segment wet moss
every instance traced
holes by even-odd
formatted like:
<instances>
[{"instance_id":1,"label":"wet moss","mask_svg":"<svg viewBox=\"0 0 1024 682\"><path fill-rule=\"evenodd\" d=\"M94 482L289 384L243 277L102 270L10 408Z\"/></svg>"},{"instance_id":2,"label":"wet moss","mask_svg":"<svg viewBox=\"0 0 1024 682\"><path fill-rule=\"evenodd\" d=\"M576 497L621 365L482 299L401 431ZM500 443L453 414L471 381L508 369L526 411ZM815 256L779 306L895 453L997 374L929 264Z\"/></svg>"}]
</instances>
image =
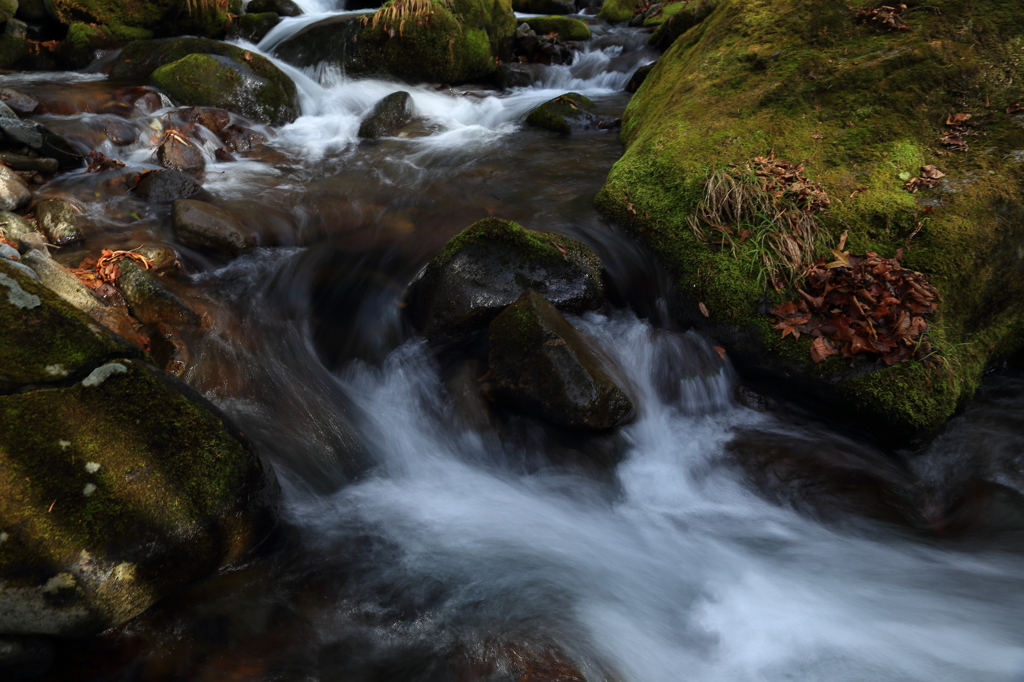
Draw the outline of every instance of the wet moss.
<instances>
[{"instance_id":1,"label":"wet moss","mask_svg":"<svg viewBox=\"0 0 1024 682\"><path fill-rule=\"evenodd\" d=\"M988 360L1019 347L1024 291L1024 206L1021 196L1024 123L1002 109L1024 97L1016 72L1023 65L1018 47L1024 44L1024 14L996 1L934 3L939 10L911 13L912 31L888 33L854 23L847 8L801 0L722 0L704 19L681 32L628 105L621 135L627 147L597 199L597 207L634 231L660 254L678 280L680 315L702 325L713 325L723 338L757 340L760 353L779 362L779 384L795 373L824 385L836 384L836 392L855 404L864 422L879 421L908 434L940 425L972 393ZM892 257L902 247L905 265L927 274L943 295L943 305L932 321L932 341L942 351L929 368L917 363L887 368L869 362L810 364L801 342L778 338L763 310L783 297L760 288L750 271L756 255L748 244L719 252L692 234L685 221L702 196L702 182L712 170L774 151L780 157L806 162L808 176L824 184L834 203L820 221L822 254L848 231L848 246L855 254L870 250ZM943 155L939 139L947 114L972 112L979 134L969 138L971 152ZM940 188L911 195L904 188L900 173L916 174L928 162L948 174ZM696 310L703 301L712 316L706 321Z\"/></svg>"},{"instance_id":2,"label":"wet moss","mask_svg":"<svg viewBox=\"0 0 1024 682\"><path fill-rule=\"evenodd\" d=\"M32 46L27 40L10 35L4 34L0 36L0 68L16 68L32 55Z\"/></svg>"},{"instance_id":3,"label":"wet moss","mask_svg":"<svg viewBox=\"0 0 1024 682\"><path fill-rule=\"evenodd\" d=\"M632 18L639 0L604 0L598 18L608 21L615 22L629 22Z\"/></svg>"},{"instance_id":4,"label":"wet moss","mask_svg":"<svg viewBox=\"0 0 1024 682\"><path fill-rule=\"evenodd\" d=\"M529 27L540 35L557 34L563 39L576 41L589 40L592 36L589 26L581 20L560 16L530 18L525 20Z\"/></svg>"},{"instance_id":5,"label":"wet moss","mask_svg":"<svg viewBox=\"0 0 1024 682\"><path fill-rule=\"evenodd\" d=\"M526 119L526 123L531 126L563 134L570 134L579 120L589 121L591 114L596 111L596 105L589 99L577 93L567 93L542 104L530 112Z\"/></svg>"}]
</instances>

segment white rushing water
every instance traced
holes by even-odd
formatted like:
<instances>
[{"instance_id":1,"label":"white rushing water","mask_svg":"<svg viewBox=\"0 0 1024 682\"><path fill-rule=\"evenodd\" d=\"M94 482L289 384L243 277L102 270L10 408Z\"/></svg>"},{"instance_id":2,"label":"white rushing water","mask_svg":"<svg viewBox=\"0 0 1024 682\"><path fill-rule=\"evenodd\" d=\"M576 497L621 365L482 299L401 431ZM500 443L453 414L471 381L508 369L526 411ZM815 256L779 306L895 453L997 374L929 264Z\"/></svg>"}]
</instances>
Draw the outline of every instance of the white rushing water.
<instances>
[{"instance_id":1,"label":"white rushing water","mask_svg":"<svg viewBox=\"0 0 1024 682\"><path fill-rule=\"evenodd\" d=\"M586 477L555 470L524 473L510 463L530 456L492 436L461 428L423 344L413 341L393 352L382 369L358 366L344 373L343 386L361 406L363 428L382 464L374 474L324 500L291 490L289 514L308 534L318 556L340 551L356 530L385 539L399 550L378 568L389 584L411 586L435 580L451 587L446 599L420 615L416 627L421 636L443 637L473 619L498 632L525 627L549 631L595 681L610 669L614 678L630 682L769 680L944 680L1024 680L1024 577L1018 557L995 552L968 554L913 543L882 526L833 529L759 499L721 459L733 428L755 426L783 431L770 417L735 405L729 399L732 377L728 366L682 381L678 397L667 401L653 386L665 382L665 344L708 358L713 351L697 339L660 332L627 313L608 318L593 314L575 322L611 352L625 370L638 406L638 419L621 431L624 459L614 472L618 493L611 499Z\"/></svg>"}]
</instances>

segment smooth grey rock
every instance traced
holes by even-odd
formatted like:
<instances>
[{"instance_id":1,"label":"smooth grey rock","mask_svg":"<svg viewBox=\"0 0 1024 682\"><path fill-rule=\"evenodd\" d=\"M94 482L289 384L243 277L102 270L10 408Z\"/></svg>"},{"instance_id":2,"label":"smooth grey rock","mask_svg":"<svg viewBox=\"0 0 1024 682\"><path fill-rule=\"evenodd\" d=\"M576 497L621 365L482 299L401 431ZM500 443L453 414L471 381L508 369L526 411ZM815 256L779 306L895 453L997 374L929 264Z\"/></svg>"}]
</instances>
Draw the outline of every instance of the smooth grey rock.
<instances>
[{"instance_id":1,"label":"smooth grey rock","mask_svg":"<svg viewBox=\"0 0 1024 682\"><path fill-rule=\"evenodd\" d=\"M392 136L400 128L412 119L411 94L405 91L399 91L388 95L376 103L370 113L362 120L358 132L358 137L366 139L374 139L382 137Z\"/></svg>"},{"instance_id":2,"label":"smooth grey rock","mask_svg":"<svg viewBox=\"0 0 1024 682\"><path fill-rule=\"evenodd\" d=\"M252 245L252 241L237 218L224 209L202 201L184 199L175 201L172 209L174 230L178 238L183 244L196 248L210 249L232 256L236 256Z\"/></svg>"},{"instance_id":3,"label":"smooth grey rock","mask_svg":"<svg viewBox=\"0 0 1024 682\"><path fill-rule=\"evenodd\" d=\"M22 178L13 171L5 166L0 165L0 211L14 211L31 202L32 194Z\"/></svg>"},{"instance_id":4,"label":"smooth grey rock","mask_svg":"<svg viewBox=\"0 0 1024 682\"><path fill-rule=\"evenodd\" d=\"M0 211L0 229L3 229L4 233L10 241L16 242L23 236L30 233L36 233L35 226L27 219L17 214L6 211Z\"/></svg>"},{"instance_id":5,"label":"smooth grey rock","mask_svg":"<svg viewBox=\"0 0 1024 682\"><path fill-rule=\"evenodd\" d=\"M0 100L0 117L7 118L18 118L17 114L4 102Z\"/></svg>"},{"instance_id":6,"label":"smooth grey rock","mask_svg":"<svg viewBox=\"0 0 1024 682\"><path fill-rule=\"evenodd\" d=\"M89 313L103 306L102 302L93 295L88 287L61 265L39 250L30 250L22 255L22 262L32 268L39 276L40 281L52 291L79 310Z\"/></svg>"},{"instance_id":7,"label":"smooth grey rock","mask_svg":"<svg viewBox=\"0 0 1024 682\"><path fill-rule=\"evenodd\" d=\"M593 430L605 430L621 424L633 415L632 400L612 376L623 374L596 351L594 342L572 326L551 304L534 291L528 291L492 321L489 327L489 374L500 401L517 411L543 418L563 427Z\"/></svg>"},{"instance_id":8,"label":"smooth grey rock","mask_svg":"<svg viewBox=\"0 0 1024 682\"><path fill-rule=\"evenodd\" d=\"M15 261L20 260L20 254L17 249L5 243L0 243L0 257Z\"/></svg>"},{"instance_id":9,"label":"smooth grey rock","mask_svg":"<svg viewBox=\"0 0 1024 682\"><path fill-rule=\"evenodd\" d=\"M41 232L46 236L48 243L60 246L84 239L85 235L68 203L60 200L47 200L37 203L34 210L37 223Z\"/></svg>"}]
</instances>

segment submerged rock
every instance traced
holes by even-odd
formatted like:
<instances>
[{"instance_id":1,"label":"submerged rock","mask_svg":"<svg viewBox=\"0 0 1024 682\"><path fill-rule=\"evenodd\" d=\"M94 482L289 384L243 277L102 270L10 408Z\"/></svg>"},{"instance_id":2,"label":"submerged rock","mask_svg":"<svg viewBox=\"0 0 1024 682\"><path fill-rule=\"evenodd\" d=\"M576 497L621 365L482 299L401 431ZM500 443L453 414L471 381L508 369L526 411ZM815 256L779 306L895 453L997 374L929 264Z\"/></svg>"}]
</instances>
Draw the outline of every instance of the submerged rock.
<instances>
[{"instance_id":1,"label":"submerged rock","mask_svg":"<svg viewBox=\"0 0 1024 682\"><path fill-rule=\"evenodd\" d=\"M400 128L412 120L411 95L405 91L398 91L383 98L375 104L372 110L361 122L358 132L358 137L366 139L374 139L393 135Z\"/></svg>"},{"instance_id":2,"label":"submerged rock","mask_svg":"<svg viewBox=\"0 0 1024 682\"><path fill-rule=\"evenodd\" d=\"M121 272L116 281L118 287L124 296L132 316L144 324L164 322L187 328L199 325L199 315L165 286L158 277L139 267L132 261L125 260L119 263Z\"/></svg>"},{"instance_id":3,"label":"submerged rock","mask_svg":"<svg viewBox=\"0 0 1024 682\"><path fill-rule=\"evenodd\" d=\"M530 112L526 119L526 123L531 126L567 135L575 130L581 130L597 126L600 120L596 113L597 106L589 99L577 93L567 93L542 104Z\"/></svg>"},{"instance_id":4,"label":"submerged rock","mask_svg":"<svg viewBox=\"0 0 1024 682\"><path fill-rule=\"evenodd\" d=\"M235 257L252 244L252 239L246 232L237 218L226 210L205 202L185 199L173 202L173 226L177 237L183 244L196 248L210 249Z\"/></svg>"},{"instance_id":5,"label":"submerged rock","mask_svg":"<svg viewBox=\"0 0 1024 682\"><path fill-rule=\"evenodd\" d=\"M36 204L34 211L38 226L50 244L59 246L81 240L85 237L83 230L79 225L70 205L66 202L59 200L46 200Z\"/></svg>"},{"instance_id":6,"label":"submerged rock","mask_svg":"<svg viewBox=\"0 0 1024 682\"><path fill-rule=\"evenodd\" d=\"M440 255L433 259L411 284L407 296L407 311L414 326L432 340L443 341L454 339L485 326L507 306L514 302L528 289L534 290L562 310L576 312L594 309L603 304L604 292L601 260L585 243L559 235L529 231L510 221L488 218L474 224L449 241Z\"/></svg>"},{"instance_id":7,"label":"submerged rock","mask_svg":"<svg viewBox=\"0 0 1024 682\"><path fill-rule=\"evenodd\" d=\"M612 377L616 372L608 359L601 358L594 349L594 342L570 325L551 304L534 291L528 291L492 321L489 327L489 374L499 400L517 411L543 418L564 427L598 430L613 428L633 415L633 406L629 397Z\"/></svg>"},{"instance_id":8,"label":"submerged rock","mask_svg":"<svg viewBox=\"0 0 1024 682\"><path fill-rule=\"evenodd\" d=\"M134 189L135 194L142 199L154 203L169 203L176 200L191 197L202 191L202 186L190 176L175 170L149 171L138 183Z\"/></svg>"},{"instance_id":9,"label":"submerged rock","mask_svg":"<svg viewBox=\"0 0 1024 682\"><path fill-rule=\"evenodd\" d=\"M10 634L90 635L130 619L162 597L236 559L266 535L272 522L277 489L248 443L216 409L186 385L140 361L118 353L120 343L40 285L0 262L0 286L10 295L0 298L5 330L27 330L0 336L0 375L10 384L37 372L57 386L21 386L19 392L0 396L0 418L19 427L0 432L0 594L0 631Z\"/></svg>"}]
</instances>

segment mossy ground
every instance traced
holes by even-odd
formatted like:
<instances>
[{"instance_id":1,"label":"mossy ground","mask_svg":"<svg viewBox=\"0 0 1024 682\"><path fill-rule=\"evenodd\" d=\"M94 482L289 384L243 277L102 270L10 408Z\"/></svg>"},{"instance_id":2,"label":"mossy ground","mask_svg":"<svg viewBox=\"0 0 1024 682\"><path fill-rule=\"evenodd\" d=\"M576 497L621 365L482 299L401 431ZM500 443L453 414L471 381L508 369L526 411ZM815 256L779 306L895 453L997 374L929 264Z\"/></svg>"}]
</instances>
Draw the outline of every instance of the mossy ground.
<instances>
[{"instance_id":1,"label":"mossy ground","mask_svg":"<svg viewBox=\"0 0 1024 682\"><path fill-rule=\"evenodd\" d=\"M53 0L54 9L58 18L67 25L77 22L102 26L116 36L128 35L134 29L142 29L160 35L173 35L190 34L217 37L223 35L228 23L227 1L196 3L197 8L191 11L183 0Z\"/></svg>"},{"instance_id":2,"label":"mossy ground","mask_svg":"<svg viewBox=\"0 0 1024 682\"><path fill-rule=\"evenodd\" d=\"M562 39L578 41L591 39L592 35L589 26L581 20L560 16L530 18L524 21L539 35L558 34Z\"/></svg>"},{"instance_id":3,"label":"mossy ground","mask_svg":"<svg viewBox=\"0 0 1024 682\"><path fill-rule=\"evenodd\" d=\"M862 411L861 417L910 434L937 427L974 392L987 361L1019 347L1024 297L1024 203L1021 198L1024 117L1004 113L1006 107L1023 99L1024 12L1012 3L990 0L913 3L906 17L913 30L895 33L856 23L851 14L865 3L800 0L720 0L704 19L681 33L634 96L624 116L622 136L627 148L597 199L598 207L635 231L659 253L678 279L682 314L699 323L698 301L710 312L709 323L725 333L742 329L768 356L787 362L792 370L833 384ZM693 235L685 221L699 201L709 171L774 151L779 157L806 162L809 177L824 184L834 202L820 220L822 249L835 245L841 232L848 231L848 247L855 255L872 249L887 258L904 248L904 265L927 274L945 299L932 322L931 341L942 353L931 369L915 363L884 369L874 364L831 359L817 368L809 363L805 340L780 339L763 310L784 297L759 287L749 246L719 252ZM973 113L979 135L969 137L970 152L945 155L939 141L948 114ZM915 175L928 162L948 174L942 187L912 195L904 189L900 173Z\"/></svg>"}]
</instances>

